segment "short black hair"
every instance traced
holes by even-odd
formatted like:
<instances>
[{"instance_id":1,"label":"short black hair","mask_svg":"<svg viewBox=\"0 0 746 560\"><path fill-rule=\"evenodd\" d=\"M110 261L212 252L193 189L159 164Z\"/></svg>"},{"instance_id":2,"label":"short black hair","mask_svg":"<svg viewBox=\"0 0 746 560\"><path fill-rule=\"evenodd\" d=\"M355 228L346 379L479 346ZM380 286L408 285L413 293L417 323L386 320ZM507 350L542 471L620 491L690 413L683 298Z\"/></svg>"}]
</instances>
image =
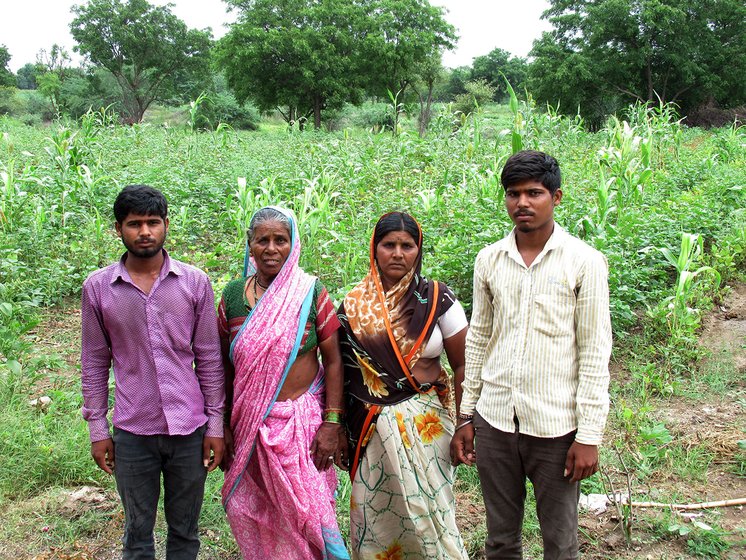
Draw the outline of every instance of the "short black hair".
<instances>
[{"instance_id":1,"label":"short black hair","mask_svg":"<svg viewBox=\"0 0 746 560\"><path fill-rule=\"evenodd\" d=\"M559 164L554 157L543 152L532 150L524 150L515 153L506 161L501 174L501 183L505 189L529 181L536 181L540 183L553 195L561 186L561 176Z\"/></svg>"},{"instance_id":2,"label":"short black hair","mask_svg":"<svg viewBox=\"0 0 746 560\"><path fill-rule=\"evenodd\" d=\"M402 212L391 212L382 216L378 221L374 229L373 242L374 247L377 247L378 243L387 235L392 232L404 231L410 234L417 245L420 246L420 228L416 221L413 217L406 213Z\"/></svg>"},{"instance_id":3,"label":"short black hair","mask_svg":"<svg viewBox=\"0 0 746 560\"><path fill-rule=\"evenodd\" d=\"M118 195L114 203L113 208L116 221L121 224L128 215L132 213L139 215L159 216L165 221L167 214L168 207L166 198L160 191L150 186L137 184L137 185L126 185Z\"/></svg>"}]
</instances>

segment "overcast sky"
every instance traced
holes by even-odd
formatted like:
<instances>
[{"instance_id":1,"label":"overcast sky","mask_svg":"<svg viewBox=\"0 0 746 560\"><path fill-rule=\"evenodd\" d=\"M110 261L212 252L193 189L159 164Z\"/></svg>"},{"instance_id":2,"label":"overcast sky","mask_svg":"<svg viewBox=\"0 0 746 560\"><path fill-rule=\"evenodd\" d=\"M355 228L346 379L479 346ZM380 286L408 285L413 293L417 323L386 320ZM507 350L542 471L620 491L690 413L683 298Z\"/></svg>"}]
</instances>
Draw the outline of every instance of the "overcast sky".
<instances>
[{"instance_id":1,"label":"overcast sky","mask_svg":"<svg viewBox=\"0 0 746 560\"><path fill-rule=\"evenodd\" d=\"M431 0L431 4L446 7L446 19L457 28L459 39L455 50L444 55L444 65L450 67L470 65L474 57L483 55L498 47L508 51L517 56L525 57L530 50L534 40L550 27L546 21L540 19L541 13L548 8L548 0ZM64 0L0 0L0 45L5 44L11 55L10 67L13 72L28 62L35 62L39 49L48 50L55 42L67 49L77 63L79 59L72 51L74 43L69 33L69 25L73 17L69 7L79 2ZM216 38L226 33L224 25L234 20L234 15L226 13L225 4L220 0L172 0L172 11L190 27L202 28L211 27ZM163 5L168 0L150 0L152 4Z\"/></svg>"}]
</instances>

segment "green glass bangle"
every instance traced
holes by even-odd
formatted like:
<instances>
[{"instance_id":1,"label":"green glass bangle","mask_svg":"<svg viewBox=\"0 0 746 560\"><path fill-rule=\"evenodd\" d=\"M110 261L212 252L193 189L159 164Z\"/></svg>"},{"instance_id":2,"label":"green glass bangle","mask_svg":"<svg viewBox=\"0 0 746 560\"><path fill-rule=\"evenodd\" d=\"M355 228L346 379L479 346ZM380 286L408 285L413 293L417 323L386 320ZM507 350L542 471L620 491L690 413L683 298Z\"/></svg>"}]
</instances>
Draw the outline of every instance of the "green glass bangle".
<instances>
[{"instance_id":1,"label":"green glass bangle","mask_svg":"<svg viewBox=\"0 0 746 560\"><path fill-rule=\"evenodd\" d=\"M329 423L342 424L342 416L339 412L333 411L324 412L323 421Z\"/></svg>"}]
</instances>

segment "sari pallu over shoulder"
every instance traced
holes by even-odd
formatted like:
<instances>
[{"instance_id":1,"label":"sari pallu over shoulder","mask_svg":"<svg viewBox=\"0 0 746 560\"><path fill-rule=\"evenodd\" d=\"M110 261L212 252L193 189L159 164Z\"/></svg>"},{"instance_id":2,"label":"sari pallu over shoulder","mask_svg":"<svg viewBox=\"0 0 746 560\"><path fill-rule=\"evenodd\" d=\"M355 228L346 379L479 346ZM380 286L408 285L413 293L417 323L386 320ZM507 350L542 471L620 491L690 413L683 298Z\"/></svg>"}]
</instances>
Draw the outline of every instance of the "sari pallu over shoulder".
<instances>
[{"instance_id":1,"label":"sari pallu over shoulder","mask_svg":"<svg viewBox=\"0 0 746 560\"><path fill-rule=\"evenodd\" d=\"M440 379L434 383L419 383L411 372L441 315L449 309L455 300L453 293L445 284L425 279L420 274L422 258L422 236L420 231L418 242L419 252L413 267L400 281L387 292L383 288L375 257L375 245L372 237L370 248L370 266L368 275L348 293L339 309L338 316L345 332L340 341L345 373L345 389L347 397L346 421L350 442L350 455L353 460L350 466L350 476L353 481L359 463L381 407L402 402L417 394L435 390L443 397L448 393L447 380Z\"/></svg>"},{"instance_id":2,"label":"sari pallu over shoulder","mask_svg":"<svg viewBox=\"0 0 746 560\"><path fill-rule=\"evenodd\" d=\"M289 217L292 227L291 235L292 249L280 272L249 314L231 345L230 356L235 368L234 399L230 423L236 447L234 459L226 472L223 490L223 505L226 505L244 473L253 452L256 436L261 424L268 414L296 357L313 298L314 277L306 273L298 266L300 251L297 227L294 217L284 209L275 208ZM254 260L248 257L248 248L244 268L244 276L249 276L256 271Z\"/></svg>"},{"instance_id":3,"label":"sari pallu over shoulder","mask_svg":"<svg viewBox=\"0 0 746 560\"><path fill-rule=\"evenodd\" d=\"M226 472L222 491L223 503L234 535L244 557L251 560L270 557L304 560L311 558L327 560L350 560L338 527L334 510L334 493L337 481L335 471L317 471L309 454L311 443L322 421L324 372L321 366L311 388L297 399L275 402L298 353L314 298L315 277L308 275L298 266L300 246L295 218L288 212L277 208L291 220L291 250L283 267L246 318L231 345L230 356L235 368L234 395L230 425L234 435L235 457ZM247 257L244 276L254 273L254 263ZM277 532L277 516L282 518L284 530ZM301 488L304 492L302 502L298 501Z\"/></svg>"}]
</instances>

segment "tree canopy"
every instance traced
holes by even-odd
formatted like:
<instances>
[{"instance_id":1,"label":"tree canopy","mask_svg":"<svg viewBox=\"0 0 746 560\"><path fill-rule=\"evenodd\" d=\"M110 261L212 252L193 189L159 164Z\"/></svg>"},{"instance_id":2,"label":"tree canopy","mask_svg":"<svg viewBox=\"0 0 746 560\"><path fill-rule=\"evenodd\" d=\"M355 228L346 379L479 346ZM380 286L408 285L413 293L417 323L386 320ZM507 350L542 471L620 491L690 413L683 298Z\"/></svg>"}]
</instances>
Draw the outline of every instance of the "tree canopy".
<instances>
[{"instance_id":1,"label":"tree canopy","mask_svg":"<svg viewBox=\"0 0 746 560\"><path fill-rule=\"evenodd\" d=\"M454 27L444 20L443 8L430 5L429 0L367 0L362 3L366 12L364 37L360 48L364 54L363 58L364 64L361 70L367 81L367 92L386 98L387 92L402 93L424 72L430 72L435 60L440 62L443 50L451 50L457 38Z\"/></svg>"},{"instance_id":2,"label":"tree canopy","mask_svg":"<svg viewBox=\"0 0 746 560\"><path fill-rule=\"evenodd\" d=\"M6 46L4 45L0 45L0 86L15 86L16 80L14 74L10 71L8 66L11 56Z\"/></svg>"},{"instance_id":3,"label":"tree canopy","mask_svg":"<svg viewBox=\"0 0 746 560\"><path fill-rule=\"evenodd\" d=\"M505 79L509 81L514 90L520 91L525 87L528 74L528 63L524 58L514 57L506 50L496 48L486 55L473 58L473 67L471 75L472 80L484 80L494 88L496 101L502 101L507 99L508 95Z\"/></svg>"},{"instance_id":4,"label":"tree canopy","mask_svg":"<svg viewBox=\"0 0 746 560\"><path fill-rule=\"evenodd\" d=\"M432 7L426 0L326 0L322 2L307 0L225 0L235 9L239 10L239 19L219 42L217 61L225 71L229 84L240 100L250 99L263 110L287 106L287 120L313 114L315 127L321 126L321 109L337 107L346 102L357 103L365 92L387 98L387 90L397 94L419 78L433 75L434 60L439 63L442 48L449 48L454 37L453 28L443 20L441 9Z\"/></svg>"},{"instance_id":5,"label":"tree canopy","mask_svg":"<svg viewBox=\"0 0 746 560\"><path fill-rule=\"evenodd\" d=\"M17 88L27 90L36 89L37 85L36 79L39 72L38 66L32 63L27 63L19 69L16 74L17 78Z\"/></svg>"},{"instance_id":6,"label":"tree canopy","mask_svg":"<svg viewBox=\"0 0 746 560\"><path fill-rule=\"evenodd\" d=\"M251 98L261 110L270 110L276 107L287 107L286 120L293 120L313 114L315 125L320 126L322 109L340 105L345 101L356 101L361 95L361 83L357 68L359 64L355 44L359 38L361 13L359 4L345 0L328 0L324 2L309 2L305 0L255 0L251 1L228 1L241 11L238 20L218 44L217 59L238 99L244 101Z\"/></svg>"},{"instance_id":7,"label":"tree canopy","mask_svg":"<svg viewBox=\"0 0 746 560\"><path fill-rule=\"evenodd\" d=\"M199 91L210 80L210 65L211 31L190 29L165 6L156 7L143 0L91 0L86 4L72 7L76 16L70 26L72 35L78 44L74 50L85 55L91 62L108 70L116 79L122 91L122 105L125 119L131 122L141 122L144 113L153 101L183 100Z\"/></svg>"},{"instance_id":8,"label":"tree canopy","mask_svg":"<svg viewBox=\"0 0 746 560\"><path fill-rule=\"evenodd\" d=\"M746 5L740 0L551 0L551 7L542 15L555 27L535 43L531 54L534 58L530 71L531 91L538 100L561 105L565 111L576 112L578 105L586 116L598 117L636 100L647 102L676 102L686 111L710 100L728 108L746 102Z\"/></svg>"}]
</instances>

